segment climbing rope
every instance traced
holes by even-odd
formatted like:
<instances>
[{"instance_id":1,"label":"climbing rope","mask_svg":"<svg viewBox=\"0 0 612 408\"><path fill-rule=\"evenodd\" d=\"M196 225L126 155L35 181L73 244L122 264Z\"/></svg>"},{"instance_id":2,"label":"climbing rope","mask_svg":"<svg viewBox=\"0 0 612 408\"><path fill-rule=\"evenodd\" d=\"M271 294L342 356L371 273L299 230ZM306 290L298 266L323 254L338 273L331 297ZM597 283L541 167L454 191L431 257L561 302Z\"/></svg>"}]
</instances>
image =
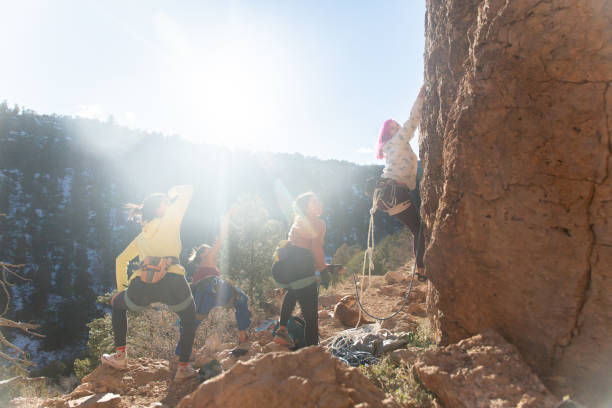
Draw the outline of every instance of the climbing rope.
<instances>
[{"instance_id":1,"label":"climbing rope","mask_svg":"<svg viewBox=\"0 0 612 408\"><path fill-rule=\"evenodd\" d=\"M399 314L406 305L411 292L416 271L416 256L408 290L399 309L390 315L385 317L381 317L375 316L368 312L363 305L361 300L367 292L371 283L371 273L374 268L373 255L375 246L374 239L374 215L378 208L378 202L383 191L376 189L373 198L373 203L370 212L370 220L368 234L367 248L364 254L362 273L362 278L365 282L365 273L366 261L368 264L368 288L364 290L364 284L361 285L361 296L359 293L360 291L355 273L352 273L356 294L356 299L360 309L356 328L360 321L362 312L371 318L380 321L390 320ZM395 185L393 185L391 207L395 206L397 202L395 191ZM422 220L416 237L412 237L416 240L417 245L419 245L419 240L422 228Z\"/></svg>"}]
</instances>

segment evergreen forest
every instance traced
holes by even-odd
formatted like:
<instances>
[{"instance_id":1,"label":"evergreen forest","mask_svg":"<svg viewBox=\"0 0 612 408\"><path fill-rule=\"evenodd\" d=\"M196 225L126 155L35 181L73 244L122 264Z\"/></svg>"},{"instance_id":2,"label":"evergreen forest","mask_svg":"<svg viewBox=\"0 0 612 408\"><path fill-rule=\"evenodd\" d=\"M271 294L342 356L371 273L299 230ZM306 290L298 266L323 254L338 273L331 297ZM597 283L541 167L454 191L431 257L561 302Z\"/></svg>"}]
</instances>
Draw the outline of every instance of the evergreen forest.
<instances>
[{"instance_id":1,"label":"evergreen forest","mask_svg":"<svg viewBox=\"0 0 612 408\"><path fill-rule=\"evenodd\" d=\"M327 224L325 252L330 259L342 245L366 247L371 199L366 192L382 171L382 166L362 166L344 161L324 160L300 155L231 150L217 146L190 142L178 137L129 129L115 124L111 118L105 122L87 119L40 114L11 106L0 104L0 215L0 260L23 267L20 272L27 280L14 279L10 294L9 319L40 324L44 340L8 333L9 339L29 352L40 368L56 360L70 361L85 351L88 333L87 323L109 311L106 306L97 302L96 297L115 290L115 258L140 230L139 224L127 219L125 203L140 203L149 193L166 191L175 184L192 184L196 192L182 224L183 259L187 257L189 249L200 243L213 243L218 232L219 220L231 205L239 204L239 218L233 222L233 234L220 266L221 272L237 280L254 301L259 296L256 283L268 277L274 245L285 236L292 220L291 202L299 193L314 191L324 204L324 218ZM398 222L378 211L375 219L377 240L399 229ZM0 293L3 306L7 301L6 294Z\"/></svg>"}]
</instances>

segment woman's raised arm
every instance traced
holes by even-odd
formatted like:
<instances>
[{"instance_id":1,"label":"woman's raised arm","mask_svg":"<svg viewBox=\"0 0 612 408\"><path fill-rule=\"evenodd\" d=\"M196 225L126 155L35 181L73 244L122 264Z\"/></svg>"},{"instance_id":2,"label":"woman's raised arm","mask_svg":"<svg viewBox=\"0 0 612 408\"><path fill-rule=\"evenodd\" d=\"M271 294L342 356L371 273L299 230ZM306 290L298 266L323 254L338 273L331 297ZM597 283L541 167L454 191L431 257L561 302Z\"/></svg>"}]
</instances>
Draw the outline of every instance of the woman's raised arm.
<instances>
[{"instance_id":1,"label":"woman's raised arm","mask_svg":"<svg viewBox=\"0 0 612 408\"><path fill-rule=\"evenodd\" d=\"M193 195L193 187L190 185L180 185L171 188L167 194L170 200L175 200L168 208L164 217L180 224Z\"/></svg>"},{"instance_id":2,"label":"woman's raised arm","mask_svg":"<svg viewBox=\"0 0 612 408\"><path fill-rule=\"evenodd\" d=\"M399 130L398 135L399 138L408 142L414 137L414 134L419 125L420 121L424 98L425 96L425 85L423 85L412 107L409 119L404 123L403 127Z\"/></svg>"}]
</instances>

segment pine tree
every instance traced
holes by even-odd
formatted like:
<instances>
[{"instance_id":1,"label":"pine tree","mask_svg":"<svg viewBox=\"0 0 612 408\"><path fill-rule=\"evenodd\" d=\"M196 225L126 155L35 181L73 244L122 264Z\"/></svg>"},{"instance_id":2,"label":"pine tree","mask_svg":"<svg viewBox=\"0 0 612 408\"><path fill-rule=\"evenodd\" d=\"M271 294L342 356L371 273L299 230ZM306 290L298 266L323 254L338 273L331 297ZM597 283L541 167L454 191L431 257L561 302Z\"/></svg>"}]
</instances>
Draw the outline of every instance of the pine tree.
<instances>
[{"instance_id":1,"label":"pine tree","mask_svg":"<svg viewBox=\"0 0 612 408\"><path fill-rule=\"evenodd\" d=\"M273 286L271 271L272 255L275 247L285 234L280 223L274 220L270 220L260 198L255 196L245 196L239 200L236 206L236 210L232 217L232 225L222 257L221 268L222 273L228 276L236 282L246 291L250 300L256 304L260 304L267 289Z\"/></svg>"}]
</instances>

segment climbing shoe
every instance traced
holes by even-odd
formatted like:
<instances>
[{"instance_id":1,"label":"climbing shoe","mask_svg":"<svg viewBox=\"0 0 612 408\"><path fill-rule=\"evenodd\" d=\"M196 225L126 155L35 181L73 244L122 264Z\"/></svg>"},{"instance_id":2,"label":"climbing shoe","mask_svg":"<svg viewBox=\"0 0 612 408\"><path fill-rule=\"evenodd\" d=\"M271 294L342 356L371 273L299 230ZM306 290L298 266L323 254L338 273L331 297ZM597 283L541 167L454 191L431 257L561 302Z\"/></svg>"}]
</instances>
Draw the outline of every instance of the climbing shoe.
<instances>
[{"instance_id":1,"label":"climbing shoe","mask_svg":"<svg viewBox=\"0 0 612 408\"><path fill-rule=\"evenodd\" d=\"M103 354L101 357L101 362L104 364L112 367L119 370L123 370L127 369L127 357L126 353L113 353L111 354Z\"/></svg>"},{"instance_id":2,"label":"climbing shoe","mask_svg":"<svg viewBox=\"0 0 612 408\"><path fill-rule=\"evenodd\" d=\"M418 281L422 282L426 282L428 279L427 274L426 276L425 269L423 268L418 268L416 274Z\"/></svg>"},{"instance_id":3,"label":"climbing shoe","mask_svg":"<svg viewBox=\"0 0 612 408\"><path fill-rule=\"evenodd\" d=\"M246 349L238 348L234 348L234 349L230 351L230 353L233 357L238 358L247 354L248 354L248 350Z\"/></svg>"},{"instance_id":4,"label":"climbing shoe","mask_svg":"<svg viewBox=\"0 0 612 408\"><path fill-rule=\"evenodd\" d=\"M175 383L176 382L184 381L190 378L196 377L198 374L194 369L190 363L185 364L181 364L179 363L174 379Z\"/></svg>"}]
</instances>

